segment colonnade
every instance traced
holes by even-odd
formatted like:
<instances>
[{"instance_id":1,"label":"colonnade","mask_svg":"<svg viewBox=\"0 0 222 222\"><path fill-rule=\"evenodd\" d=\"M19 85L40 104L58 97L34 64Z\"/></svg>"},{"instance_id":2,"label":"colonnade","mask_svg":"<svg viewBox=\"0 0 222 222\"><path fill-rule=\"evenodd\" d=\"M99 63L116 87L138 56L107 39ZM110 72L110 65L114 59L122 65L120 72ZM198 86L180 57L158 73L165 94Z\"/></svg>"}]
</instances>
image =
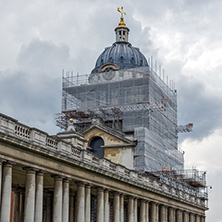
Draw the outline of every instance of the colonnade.
<instances>
[{"instance_id":1,"label":"colonnade","mask_svg":"<svg viewBox=\"0 0 222 222\"><path fill-rule=\"evenodd\" d=\"M45 172L35 169L27 167L22 169L26 172L25 189L21 190L16 189L13 195L12 172L13 163L8 162L0 163L0 182L1 212L0 221L3 222L15 221L34 222L89 222L126 222L124 221L133 222L205 222L205 217L185 210L162 203L136 196L132 194L120 192L80 181L75 181L76 189L72 190L70 187L70 182L73 178L67 178L60 175L51 175L54 181L53 188L49 192L45 192L44 181L44 176Z\"/></svg>"}]
</instances>

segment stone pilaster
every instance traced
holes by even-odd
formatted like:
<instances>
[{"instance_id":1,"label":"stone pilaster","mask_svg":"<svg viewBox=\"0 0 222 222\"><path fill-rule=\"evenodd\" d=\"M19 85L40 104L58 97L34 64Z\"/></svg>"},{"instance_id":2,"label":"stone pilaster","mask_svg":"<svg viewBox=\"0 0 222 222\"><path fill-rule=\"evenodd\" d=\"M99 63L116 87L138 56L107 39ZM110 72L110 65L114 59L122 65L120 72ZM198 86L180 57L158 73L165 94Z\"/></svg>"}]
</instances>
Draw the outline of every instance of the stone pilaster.
<instances>
[{"instance_id":1,"label":"stone pilaster","mask_svg":"<svg viewBox=\"0 0 222 222\"><path fill-rule=\"evenodd\" d=\"M134 222L134 198L130 196L128 200L128 222Z\"/></svg>"},{"instance_id":2,"label":"stone pilaster","mask_svg":"<svg viewBox=\"0 0 222 222\"><path fill-rule=\"evenodd\" d=\"M51 211L52 207L51 204L51 200L52 198L50 193L48 191L46 201L46 221L49 222L51 221Z\"/></svg>"},{"instance_id":3,"label":"stone pilaster","mask_svg":"<svg viewBox=\"0 0 222 222\"><path fill-rule=\"evenodd\" d=\"M119 222L120 220L120 194L117 192L115 192L114 195L113 207L114 213L114 222Z\"/></svg>"},{"instance_id":4,"label":"stone pilaster","mask_svg":"<svg viewBox=\"0 0 222 222\"><path fill-rule=\"evenodd\" d=\"M140 205L140 222L147 222L146 207L146 202L143 200L141 200Z\"/></svg>"},{"instance_id":5,"label":"stone pilaster","mask_svg":"<svg viewBox=\"0 0 222 222\"><path fill-rule=\"evenodd\" d=\"M69 222L69 181L68 179L64 179L63 182L63 196L62 211L62 222Z\"/></svg>"},{"instance_id":6,"label":"stone pilaster","mask_svg":"<svg viewBox=\"0 0 222 222\"><path fill-rule=\"evenodd\" d=\"M70 193L69 202L69 222L74 222L74 194L72 193Z\"/></svg>"},{"instance_id":7,"label":"stone pilaster","mask_svg":"<svg viewBox=\"0 0 222 222\"><path fill-rule=\"evenodd\" d=\"M12 177L12 164L8 163L4 163L3 167L2 184L2 193L1 210L1 217L0 221L3 222L8 222L10 218L10 213L11 195Z\"/></svg>"},{"instance_id":8,"label":"stone pilaster","mask_svg":"<svg viewBox=\"0 0 222 222\"><path fill-rule=\"evenodd\" d=\"M20 192L17 190L15 190L14 193L14 209L13 220L11 221L20 221L19 214L20 199Z\"/></svg>"},{"instance_id":9,"label":"stone pilaster","mask_svg":"<svg viewBox=\"0 0 222 222\"><path fill-rule=\"evenodd\" d=\"M91 220L91 187L88 183L85 187L85 222L90 222Z\"/></svg>"},{"instance_id":10,"label":"stone pilaster","mask_svg":"<svg viewBox=\"0 0 222 222\"><path fill-rule=\"evenodd\" d=\"M77 193L76 208L76 221L81 222L85 222L85 185L82 183L78 183L77 189Z\"/></svg>"},{"instance_id":11,"label":"stone pilaster","mask_svg":"<svg viewBox=\"0 0 222 222\"><path fill-rule=\"evenodd\" d=\"M62 207L63 185L63 179L59 176L55 176L54 179L54 190L53 207L53 222L62 222Z\"/></svg>"},{"instance_id":12,"label":"stone pilaster","mask_svg":"<svg viewBox=\"0 0 222 222\"><path fill-rule=\"evenodd\" d=\"M37 172L36 181L36 190L35 207L35 222L42 222L43 218L43 172Z\"/></svg>"},{"instance_id":13,"label":"stone pilaster","mask_svg":"<svg viewBox=\"0 0 222 222\"><path fill-rule=\"evenodd\" d=\"M104 192L104 222L109 222L109 192L110 191L106 190Z\"/></svg>"}]
</instances>

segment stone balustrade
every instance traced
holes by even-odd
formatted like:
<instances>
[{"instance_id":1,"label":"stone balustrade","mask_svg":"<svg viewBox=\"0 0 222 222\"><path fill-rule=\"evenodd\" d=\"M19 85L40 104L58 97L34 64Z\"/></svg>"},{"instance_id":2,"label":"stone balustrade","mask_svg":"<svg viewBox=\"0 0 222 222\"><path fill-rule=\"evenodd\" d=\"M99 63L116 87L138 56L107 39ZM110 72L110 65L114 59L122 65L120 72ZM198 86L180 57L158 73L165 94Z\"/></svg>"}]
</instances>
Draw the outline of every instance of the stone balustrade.
<instances>
[{"instance_id":1,"label":"stone balustrade","mask_svg":"<svg viewBox=\"0 0 222 222\"><path fill-rule=\"evenodd\" d=\"M22 124L18 123L18 121L12 118L6 116L0 113L0 133L8 135L42 147L51 151L58 152L62 155L67 156L72 159L77 160L86 164L92 165L100 170L107 171L115 176L121 177L120 179L125 180L127 179L129 183L132 183L137 186L142 186L146 189L156 190L156 192L161 192L166 195L170 195L174 198L179 198L185 201L199 205L205 207L205 202L201 200L202 194L197 193L194 191L187 190L187 192L181 191L180 188L178 189L169 185L162 185L157 179L151 180L148 176L139 174L139 173L133 170L128 169L124 166L113 163L106 159L101 159L85 149L79 149L78 140L76 146L64 141L58 140L54 137L50 136L46 133L34 128L30 128Z\"/></svg>"}]
</instances>

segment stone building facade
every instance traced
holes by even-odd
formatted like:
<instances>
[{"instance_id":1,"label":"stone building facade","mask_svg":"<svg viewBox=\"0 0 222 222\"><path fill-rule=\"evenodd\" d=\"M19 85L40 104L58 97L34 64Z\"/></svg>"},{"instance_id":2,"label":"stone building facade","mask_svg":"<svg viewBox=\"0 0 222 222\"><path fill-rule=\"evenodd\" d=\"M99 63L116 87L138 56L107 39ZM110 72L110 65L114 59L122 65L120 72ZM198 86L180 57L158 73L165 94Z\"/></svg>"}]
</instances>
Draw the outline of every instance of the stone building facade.
<instances>
[{"instance_id":1,"label":"stone building facade","mask_svg":"<svg viewBox=\"0 0 222 222\"><path fill-rule=\"evenodd\" d=\"M197 192L184 190L180 187L167 185L163 183L157 178L146 175L142 175L133 170L118 164L112 162L105 158L99 158L91 152L84 137L74 131L72 126L69 126L68 130L55 136L50 136L46 133L34 128L31 128L20 123L16 120L4 115L0 115L0 151L1 217L1 222L12 221L41 221L48 222L52 221L57 222L91 222L95 221L100 222L122 222L126 221L133 222L205 222L205 212L207 208L205 204L205 199Z\"/></svg>"}]
</instances>

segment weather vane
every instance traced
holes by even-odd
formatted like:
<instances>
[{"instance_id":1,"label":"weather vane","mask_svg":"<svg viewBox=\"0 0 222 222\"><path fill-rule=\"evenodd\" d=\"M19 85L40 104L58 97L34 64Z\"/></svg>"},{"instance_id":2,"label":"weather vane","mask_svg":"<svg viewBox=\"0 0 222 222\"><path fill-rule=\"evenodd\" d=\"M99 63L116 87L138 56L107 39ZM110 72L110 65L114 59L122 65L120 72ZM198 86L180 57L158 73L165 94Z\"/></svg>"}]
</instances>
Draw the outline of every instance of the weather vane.
<instances>
[{"instance_id":1,"label":"weather vane","mask_svg":"<svg viewBox=\"0 0 222 222\"><path fill-rule=\"evenodd\" d=\"M119 8L118 6L117 11L121 13L121 18L123 18L123 13L125 15L127 14L123 11L123 7Z\"/></svg>"}]
</instances>

